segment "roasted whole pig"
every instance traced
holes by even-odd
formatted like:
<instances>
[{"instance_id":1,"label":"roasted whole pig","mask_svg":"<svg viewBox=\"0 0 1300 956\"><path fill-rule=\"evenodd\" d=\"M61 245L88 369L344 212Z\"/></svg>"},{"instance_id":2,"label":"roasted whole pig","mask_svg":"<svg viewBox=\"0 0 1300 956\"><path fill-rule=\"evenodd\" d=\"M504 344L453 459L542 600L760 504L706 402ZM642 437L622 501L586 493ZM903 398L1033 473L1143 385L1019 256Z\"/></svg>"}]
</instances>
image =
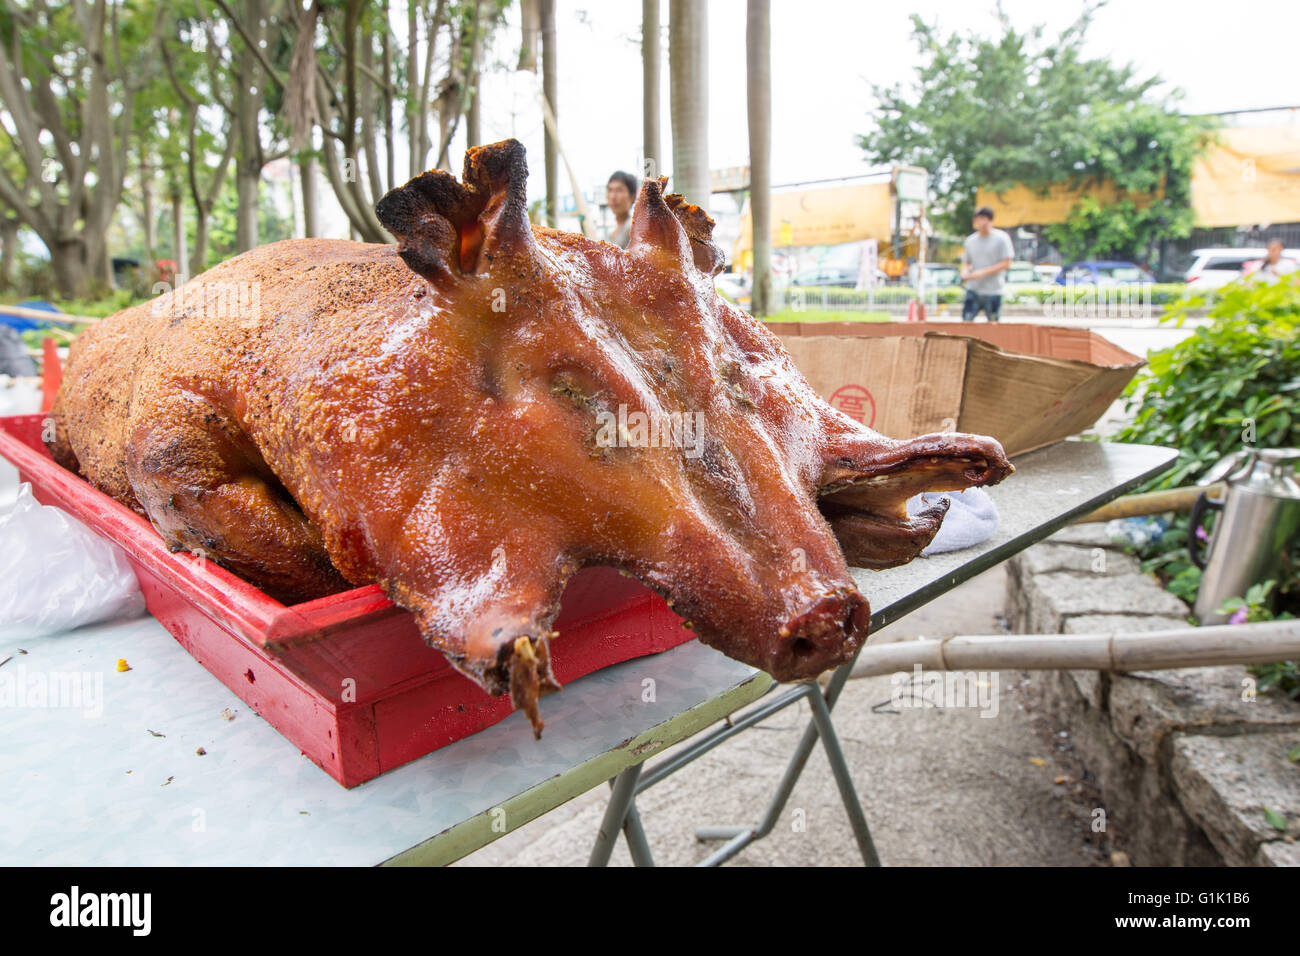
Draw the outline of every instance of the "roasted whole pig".
<instances>
[{"instance_id":1,"label":"roasted whole pig","mask_svg":"<svg viewBox=\"0 0 1300 956\"><path fill-rule=\"evenodd\" d=\"M154 302L126 310L87 330L74 345L56 405L52 451L59 462L152 521L171 549L203 553L286 603L372 582L415 615L424 636L491 694L509 692L539 733L538 694L558 688L549 670L548 640L566 579L585 565L614 565L662 594L704 642L781 680L808 678L851 658L867 635L868 608L847 567L884 568L913 559L937 531L942 507L909 517L903 503L916 492L995 484L1012 470L996 440L959 433L889 440L837 411L812 392L774 335L714 291L723 256L711 239L712 219L652 178L639 191L629 249L528 224L524 148L509 141L468 151L462 181L430 170L386 195L375 210L397 246L319 239L279 241L233 258Z\"/></svg>"}]
</instances>

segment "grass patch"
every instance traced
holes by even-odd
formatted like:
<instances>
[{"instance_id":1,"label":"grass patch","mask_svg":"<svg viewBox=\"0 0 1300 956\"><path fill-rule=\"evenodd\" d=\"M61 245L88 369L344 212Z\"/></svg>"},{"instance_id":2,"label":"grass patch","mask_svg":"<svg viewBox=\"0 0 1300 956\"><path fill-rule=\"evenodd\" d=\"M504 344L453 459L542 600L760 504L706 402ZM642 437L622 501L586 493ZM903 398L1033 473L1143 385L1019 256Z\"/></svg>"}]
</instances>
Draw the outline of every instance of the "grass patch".
<instances>
[{"instance_id":1,"label":"grass patch","mask_svg":"<svg viewBox=\"0 0 1300 956\"><path fill-rule=\"evenodd\" d=\"M855 310L851 311L834 311L815 309L794 310L787 308L766 317L765 321L776 322L888 322L900 318L885 312Z\"/></svg>"}]
</instances>

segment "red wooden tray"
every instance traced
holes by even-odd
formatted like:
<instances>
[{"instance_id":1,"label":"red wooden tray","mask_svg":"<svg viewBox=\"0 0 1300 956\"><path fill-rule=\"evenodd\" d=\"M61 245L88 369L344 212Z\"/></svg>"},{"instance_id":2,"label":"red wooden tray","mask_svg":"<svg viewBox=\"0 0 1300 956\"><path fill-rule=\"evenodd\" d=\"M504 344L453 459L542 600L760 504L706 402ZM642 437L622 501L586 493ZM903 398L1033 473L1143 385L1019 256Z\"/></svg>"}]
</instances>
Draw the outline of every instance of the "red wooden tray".
<instances>
[{"instance_id":1,"label":"red wooden tray","mask_svg":"<svg viewBox=\"0 0 1300 956\"><path fill-rule=\"evenodd\" d=\"M11 461L42 504L59 506L123 548L136 573L148 609L195 659L341 784L349 788L502 720L512 711L508 697L493 698L452 668L443 655L423 642L410 614L392 604L374 585L287 607L217 565L185 553L171 554L149 522L54 463L40 439L43 415L0 416L0 455ZM552 646L553 671L562 684L609 665L669 649L694 638L658 595L609 568L594 568L576 574L565 591Z\"/></svg>"}]
</instances>

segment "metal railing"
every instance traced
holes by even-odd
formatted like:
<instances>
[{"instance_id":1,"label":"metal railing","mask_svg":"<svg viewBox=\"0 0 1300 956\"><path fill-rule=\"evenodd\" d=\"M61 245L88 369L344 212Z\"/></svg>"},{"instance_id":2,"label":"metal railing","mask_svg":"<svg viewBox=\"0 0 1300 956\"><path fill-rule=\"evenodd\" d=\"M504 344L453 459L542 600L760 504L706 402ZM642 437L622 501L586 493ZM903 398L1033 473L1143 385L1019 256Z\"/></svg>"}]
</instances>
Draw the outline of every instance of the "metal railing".
<instances>
[{"instance_id":1,"label":"metal railing","mask_svg":"<svg viewBox=\"0 0 1300 956\"><path fill-rule=\"evenodd\" d=\"M855 311L906 314L912 302L919 298L929 310L938 306L938 290L934 287L925 288L923 296L919 296L913 287L906 285L880 285L861 290L830 286L788 286L774 291L778 308L794 311Z\"/></svg>"}]
</instances>

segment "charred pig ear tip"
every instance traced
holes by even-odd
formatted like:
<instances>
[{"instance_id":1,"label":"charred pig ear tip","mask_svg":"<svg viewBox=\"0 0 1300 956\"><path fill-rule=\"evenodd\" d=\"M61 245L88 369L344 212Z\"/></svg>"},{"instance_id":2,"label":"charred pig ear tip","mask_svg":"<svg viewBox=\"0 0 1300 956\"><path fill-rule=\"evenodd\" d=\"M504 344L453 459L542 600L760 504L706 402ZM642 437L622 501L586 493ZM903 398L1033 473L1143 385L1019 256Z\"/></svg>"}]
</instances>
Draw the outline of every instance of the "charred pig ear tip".
<instances>
[{"instance_id":1,"label":"charred pig ear tip","mask_svg":"<svg viewBox=\"0 0 1300 956\"><path fill-rule=\"evenodd\" d=\"M477 270L485 252L490 256L499 249L525 255L533 243L526 202L527 169L525 148L517 140L470 148L466 153L461 183L446 171L430 170L387 193L374 208L381 224L399 240L399 253L409 268L431 281Z\"/></svg>"},{"instance_id":2,"label":"charred pig ear tip","mask_svg":"<svg viewBox=\"0 0 1300 956\"><path fill-rule=\"evenodd\" d=\"M494 192L501 190L524 189L528 175L525 147L517 140L509 139L495 144L472 147L466 152L462 179L468 185Z\"/></svg>"},{"instance_id":3,"label":"charred pig ear tip","mask_svg":"<svg viewBox=\"0 0 1300 956\"><path fill-rule=\"evenodd\" d=\"M664 177L648 178L643 182L639 195L644 196L648 199L655 199L662 200L664 192L667 188L668 179L665 175Z\"/></svg>"}]
</instances>

